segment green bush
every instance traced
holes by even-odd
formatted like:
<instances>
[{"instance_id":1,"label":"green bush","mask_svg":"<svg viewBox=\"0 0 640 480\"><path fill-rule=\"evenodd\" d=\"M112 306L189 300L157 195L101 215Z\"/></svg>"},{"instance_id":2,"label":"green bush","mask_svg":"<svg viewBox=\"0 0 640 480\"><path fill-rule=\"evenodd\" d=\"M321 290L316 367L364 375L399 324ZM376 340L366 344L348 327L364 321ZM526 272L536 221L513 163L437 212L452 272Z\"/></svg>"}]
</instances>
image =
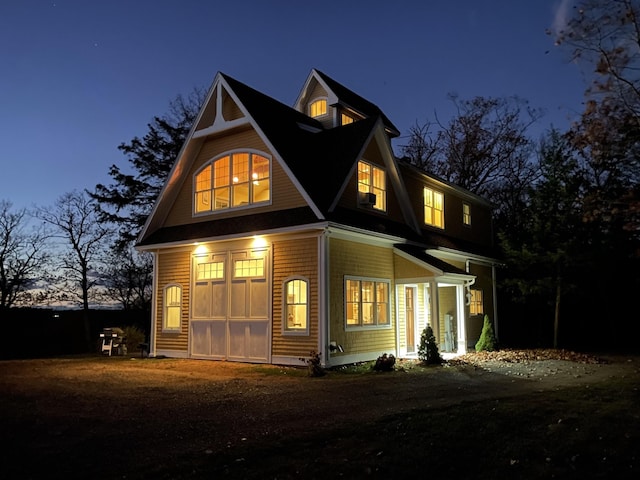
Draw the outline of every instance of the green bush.
<instances>
[{"instance_id":1,"label":"green bush","mask_svg":"<svg viewBox=\"0 0 640 480\"><path fill-rule=\"evenodd\" d=\"M395 367L396 358L393 354L387 355L385 352L383 355L377 358L376 363L372 366L373 370L380 371L393 371Z\"/></svg>"},{"instance_id":2,"label":"green bush","mask_svg":"<svg viewBox=\"0 0 640 480\"><path fill-rule=\"evenodd\" d=\"M427 325L421 335L420 343L418 351L418 357L423 363L432 365L435 364L441 364L443 360L440 354L431 325Z\"/></svg>"},{"instance_id":3,"label":"green bush","mask_svg":"<svg viewBox=\"0 0 640 480\"><path fill-rule=\"evenodd\" d=\"M313 350L310 353L310 358L299 358L299 360L307 364L308 369L310 377L318 377L323 376L327 373L321 363L320 357L322 353L318 353Z\"/></svg>"},{"instance_id":4,"label":"green bush","mask_svg":"<svg viewBox=\"0 0 640 480\"><path fill-rule=\"evenodd\" d=\"M143 331L134 326L127 326L123 328L125 343L127 348L127 352L130 354L137 352L139 349L138 347L140 343L144 343L146 339Z\"/></svg>"},{"instance_id":5,"label":"green bush","mask_svg":"<svg viewBox=\"0 0 640 480\"><path fill-rule=\"evenodd\" d=\"M497 341L495 337L493 326L492 322L490 320L488 315L484 315L484 322L481 334L479 339L475 346L475 350L478 352L485 351L493 351L497 350Z\"/></svg>"}]
</instances>

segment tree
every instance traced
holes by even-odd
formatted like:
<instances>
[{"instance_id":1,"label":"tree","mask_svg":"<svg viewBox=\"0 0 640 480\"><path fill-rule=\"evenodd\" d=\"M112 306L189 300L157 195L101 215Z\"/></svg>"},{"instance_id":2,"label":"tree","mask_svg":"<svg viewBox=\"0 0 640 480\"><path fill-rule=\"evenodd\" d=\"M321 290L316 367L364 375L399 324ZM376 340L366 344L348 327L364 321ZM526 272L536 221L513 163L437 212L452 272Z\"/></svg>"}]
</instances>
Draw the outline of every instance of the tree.
<instances>
[{"instance_id":1,"label":"tree","mask_svg":"<svg viewBox=\"0 0 640 480\"><path fill-rule=\"evenodd\" d=\"M476 97L471 100L461 100L455 95L449 95L457 110L457 115L445 125L438 122L440 129L434 136L429 133L432 125L428 123L422 126L417 125L411 129L409 142L401 149L411 163L431 174L453 183L486 198L497 205L496 215L508 217L520 208L519 201L525 189L536 177L537 172L532 168L531 158L534 145L526 135L527 130L540 118L542 112L529 106L526 101L518 97L492 98Z\"/></svg>"},{"instance_id":2,"label":"tree","mask_svg":"<svg viewBox=\"0 0 640 480\"><path fill-rule=\"evenodd\" d=\"M440 364L444 361L443 360L439 351L437 343L431 326L428 324L422 332L418 352L418 358L424 363L429 365Z\"/></svg>"},{"instance_id":3,"label":"tree","mask_svg":"<svg viewBox=\"0 0 640 480\"><path fill-rule=\"evenodd\" d=\"M496 341L493 325L488 315L484 315L483 326L480 337L478 341L475 346L475 350L478 352L485 351L489 351L489 352L497 350L497 339Z\"/></svg>"},{"instance_id":4,"label":"tree","mask_svg":"<svg viewBox=\"0 0 640 480\"><path fill-rule=\"evenodd\" d=\"M84 313L85 333L88 347L91 343L89 319L89 301L93 288L101 282L99 271L103 264L103 256L112 232L104 223L100 221L96 203L82 192L74 191L61 195L52 207L41 207L37 209L37 216L42 220L54 228L53 237L62 240L62 250L60 258L60 267L64 273L61 280L65 291L80 302Z\"/></svg>"},{"instance_id":5,"label":"tree","mask_svg":"<svg viewBox=\"0 0 640 480\"><path fill-rule=\"evenodd\" d=\"M583 175L567 137L553 129L541 140L538 159L541 176L528 190L526 207L520 212L525 220L519 232L505 231L500 234L501 246L509 266L509 277L504 282L517 287L518 294L523 296L530 304L542 303L553 307L553 346L557 348L561 303L565 289L576 281L574 269L583 263L584 255L582 238L584 230L580 213L584 186Z\"/></svg>"},{"instance_id":6,"label":"tree","mask_svg":"<svg viewBox=\"0 0 640 480\"><path fill-rule=\"evenodd\" d=\"M111 298L117 299L125 310L138 310L149 311L152 297L152 263L151 254L144 252L138 252L131 247L127 249L111 249L104 278L107 290Z\"/></svg>"},{"instance_id":7,"label":"tree","mask_svg":"<svg viewBox=\"0 0 640 480\"><path fill-rule=\"evenodd\" d=\"M148 126L148 132L143 138L135 137L128 143L123 143L118 147L128 158L133 174L127 173L116 165L112 165L109 173L114 182L109 185L98 184L89 194L99 207L100 219L117 225L119 230L118 247L126 249L136 238L153 206L197 116L205 97L204 92L195 88L188 97L178 96L171 102L168 114L161 117L156 116Z\"/></svg>"},{"instance_id":8,"label":"tree","mask_svg":"<svg viewBox=\"0 0 640 480\"><path fill-rule=\"evenodd\" d=\"M640 78L638 74L640 67L640 4L635 0L583 0L574 6L566 24L547 31L554 36L556 45L560 46L569 50L572 62L592 69L591 83L585 93L588 99L595 100L601 96L610 97L636 121L640 124Z\"/></svg>"},{"instance_id":9,"label":"tree","mask_svg":"<svg viewBox=\"0 0 640 480\"><path fill-rule=\"evenodd\" d=\"M46 260L45 246L46 234L41 230L28 230L27 223L27 211L23 209L12 211L12 203L3 199L0 203L0 310L9 308L20 301L25 295L27 288L35 283L35 274L44 268L43 264Z\"/></svg>"}]
</instances>

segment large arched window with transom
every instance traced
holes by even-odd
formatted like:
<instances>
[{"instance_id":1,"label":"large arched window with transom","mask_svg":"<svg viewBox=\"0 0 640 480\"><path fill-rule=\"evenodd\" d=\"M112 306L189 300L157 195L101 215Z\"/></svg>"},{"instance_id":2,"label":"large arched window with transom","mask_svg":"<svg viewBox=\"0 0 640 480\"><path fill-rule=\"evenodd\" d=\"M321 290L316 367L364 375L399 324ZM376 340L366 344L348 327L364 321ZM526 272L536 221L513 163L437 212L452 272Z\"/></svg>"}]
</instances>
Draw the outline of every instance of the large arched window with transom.
<instances>
[{"instance_id":1,"label":"large arched window with transom","mask_svg":"<svg viewBox=\"0 0 640 480\"><path fill-rule=\"evenodd\" d=\"M227 153L220 157L214 159L199 170L194 176L194 213L198 214L243 207L269 202L271 198L271 158L258 152L246 151L237 152Z\"/></svg>"}]
</instances>

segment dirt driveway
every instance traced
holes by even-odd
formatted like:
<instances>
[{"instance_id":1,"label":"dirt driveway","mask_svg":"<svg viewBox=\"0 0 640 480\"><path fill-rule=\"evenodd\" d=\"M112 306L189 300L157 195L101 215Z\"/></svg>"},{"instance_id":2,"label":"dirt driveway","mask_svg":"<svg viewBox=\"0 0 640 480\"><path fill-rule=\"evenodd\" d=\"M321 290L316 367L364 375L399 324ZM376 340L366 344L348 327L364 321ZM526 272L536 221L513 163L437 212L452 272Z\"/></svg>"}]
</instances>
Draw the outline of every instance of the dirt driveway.
<instances>
[{"instance_id":1,"label":"dirt driveway","mask_svg":"<svg viewBox=\"0 0 640 480\"><path fill-rule=\"evenodd\" d=\"M565 359L533 353L520 358L471 356L440 367L424 367L412 362L398 362L394 372L376 372L357 370L330 371L325 377L310 378L305 369L194 360L103 357L0 361L0 424L5 445L0 454L0 478L41 478L43 470L49 472L49 478L127 478L127 470L148 471L150 476L163 465L188 455L217 455L245 442L263 441L346 425L374 421L388 415L490 398L510 397L528 392L550 390L576 385L595 384L614 377L638 375L639 357L580 357Z\"/></svg>"}]
</instances>

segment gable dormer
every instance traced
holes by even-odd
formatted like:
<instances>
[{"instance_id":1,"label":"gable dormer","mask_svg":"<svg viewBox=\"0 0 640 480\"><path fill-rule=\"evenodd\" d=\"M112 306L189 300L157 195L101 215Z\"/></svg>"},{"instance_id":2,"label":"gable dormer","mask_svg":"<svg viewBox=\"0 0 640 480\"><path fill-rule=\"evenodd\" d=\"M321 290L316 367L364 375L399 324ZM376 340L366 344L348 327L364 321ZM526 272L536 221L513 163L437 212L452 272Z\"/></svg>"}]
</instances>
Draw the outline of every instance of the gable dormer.
<instances>
[{"instance_id":1,"label":"gable dormer","mask_svg":"<svg viewBox=\"0 0 640 480\"><path fill-rule=\"evenodd\" d=\"M297 110L321 122L324 127L328 129L352 123L362 119L381 116L386 134L391 138L399 136L398 130L377 106L357 94L318 70L312 69L295 104Z\"/></svg>"}]
</instances>

